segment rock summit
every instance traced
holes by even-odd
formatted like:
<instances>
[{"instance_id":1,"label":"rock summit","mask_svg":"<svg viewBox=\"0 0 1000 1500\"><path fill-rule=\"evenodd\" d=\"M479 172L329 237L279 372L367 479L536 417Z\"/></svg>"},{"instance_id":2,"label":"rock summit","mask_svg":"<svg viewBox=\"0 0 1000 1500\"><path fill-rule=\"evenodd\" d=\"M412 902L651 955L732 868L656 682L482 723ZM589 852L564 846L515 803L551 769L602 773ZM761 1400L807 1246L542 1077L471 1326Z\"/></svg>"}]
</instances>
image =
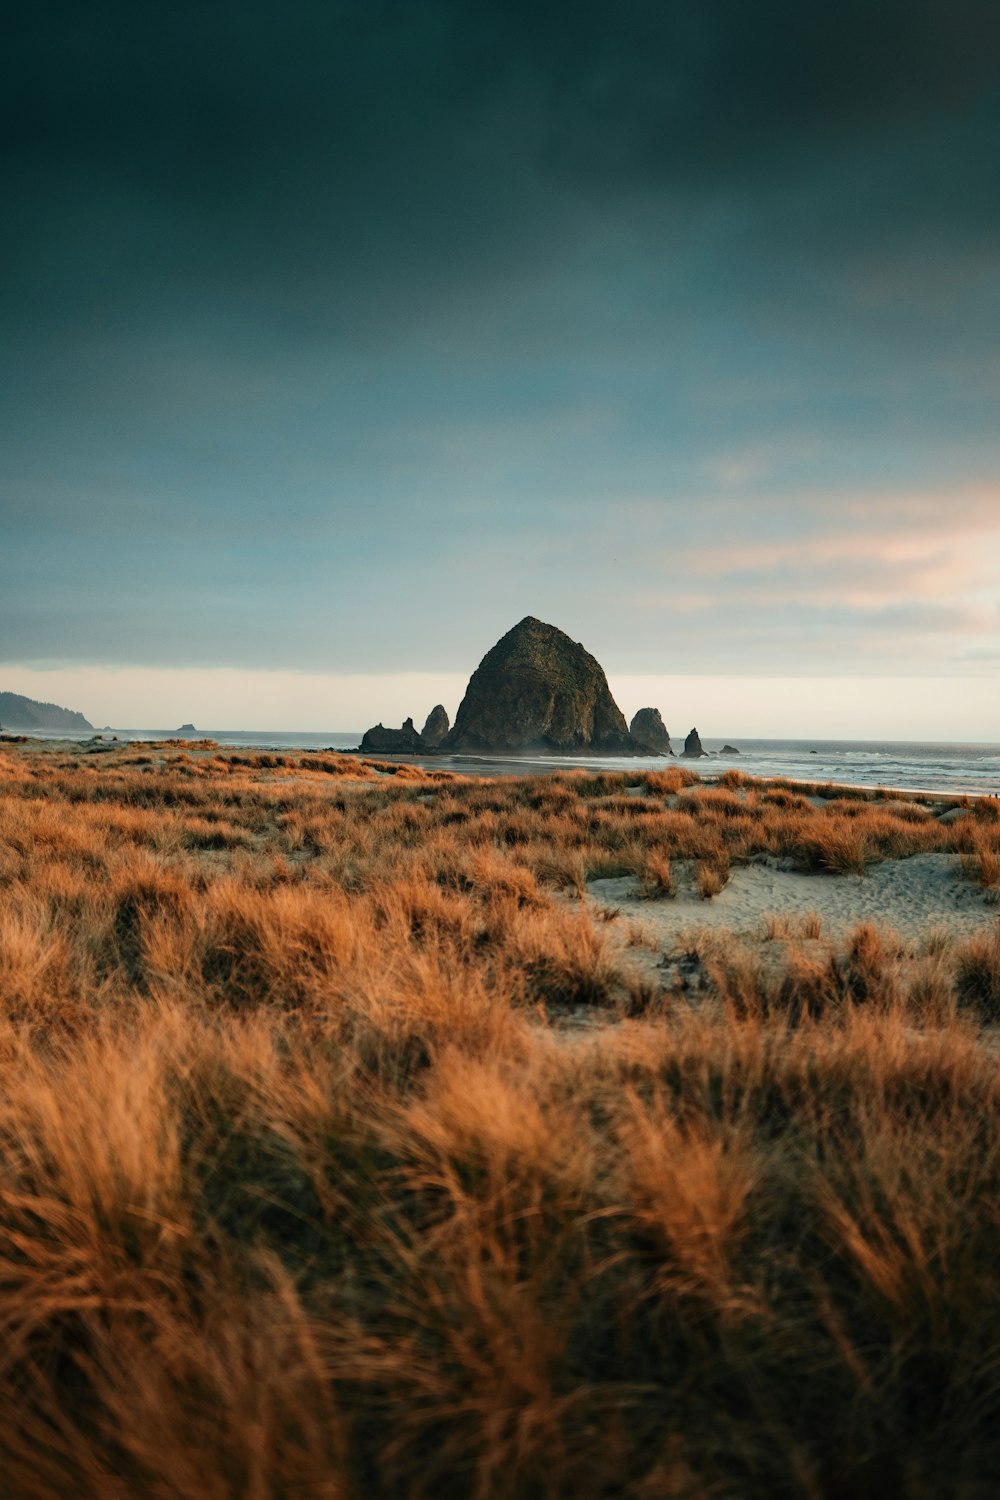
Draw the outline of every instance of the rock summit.
<instances>
[{"instance_id":1,"label":"rock summit","mask_svg":"<svg viewBox=\"0 0 1000 1500\"><path fill-rule=\"evenodd\" d=\"M441 748L454 752L491 753L631 754L640 753L611 694L604 671L593 656L559 629L528 615L511 630L487 653L471 677L452 729Z\"/></svg>"}]
</instances>

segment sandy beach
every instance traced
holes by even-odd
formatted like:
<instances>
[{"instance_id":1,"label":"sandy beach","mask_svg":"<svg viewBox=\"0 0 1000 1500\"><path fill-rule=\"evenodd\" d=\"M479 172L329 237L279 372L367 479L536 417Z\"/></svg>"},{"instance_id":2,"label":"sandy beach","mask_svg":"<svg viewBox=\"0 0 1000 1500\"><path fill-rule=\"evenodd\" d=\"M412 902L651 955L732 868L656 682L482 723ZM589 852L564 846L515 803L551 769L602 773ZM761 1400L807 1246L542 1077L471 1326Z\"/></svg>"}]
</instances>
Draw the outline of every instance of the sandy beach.
<instances>
[{"instance_id":1,"label":"sandy beach","mask_svg":"<svg viewBox=\"0 0 1000 1500\"><path fill-rule=\"evenodd\" d=\"M641 923L665 944L678 944L690 930L728 931L743 938L762 938L770 918L789 919L790 935L807 915L815 914L828 936L840 937L862 922L888 927L909 943L919 943L937 929L954 940L996 923L1000 914L994 893L980 890L968 880L956 855L930 853L876 864L863 875L808 874L779 868L766 860L734 869L725 887L708 902L700 897L688 870L679 870L677 896L656 902L643 898L639 881L625 877L594 880L587 885L591 900Z\"/></svg>"}]
</instances>

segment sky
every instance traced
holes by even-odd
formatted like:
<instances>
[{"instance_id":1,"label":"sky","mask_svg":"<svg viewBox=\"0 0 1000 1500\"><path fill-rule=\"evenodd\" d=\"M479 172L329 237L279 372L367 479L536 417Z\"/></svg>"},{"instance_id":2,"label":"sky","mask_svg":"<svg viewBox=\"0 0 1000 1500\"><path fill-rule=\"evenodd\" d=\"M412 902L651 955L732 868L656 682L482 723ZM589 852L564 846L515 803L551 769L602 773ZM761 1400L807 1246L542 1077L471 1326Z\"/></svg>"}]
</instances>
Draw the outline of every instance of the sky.
<instances>
[{"instance_id":1,"label":"sky","mask_svg":"<svg viewBox=\"0 0 1000 1500\"><path fill-rule=\"evenodd\" d=\"M1000 7L990 0L616 0L284 0L22 3L8 18L0 66L0 687L80 708L95 723L335 730L422 717L439 698L453 714L467 676L500 634L529 612L560 626L601 660L627 714L651 701L676 735L696 721L703 733L1000 740Z\"/></svg>"}]
</instances>

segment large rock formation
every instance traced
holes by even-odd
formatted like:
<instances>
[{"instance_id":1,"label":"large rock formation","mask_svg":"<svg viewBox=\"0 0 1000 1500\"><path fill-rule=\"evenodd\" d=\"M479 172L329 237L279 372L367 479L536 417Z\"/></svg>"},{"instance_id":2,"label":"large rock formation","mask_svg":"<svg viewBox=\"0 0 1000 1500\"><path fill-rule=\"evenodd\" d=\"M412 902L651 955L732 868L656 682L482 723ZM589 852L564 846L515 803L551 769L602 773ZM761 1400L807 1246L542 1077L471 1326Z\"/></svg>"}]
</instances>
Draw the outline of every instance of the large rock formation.
<instances>
[{"instance_id":1,"label":"large rock formation","mask_svg":"<svg viewBox=\"0 0 1000 1500\"><path fill-rule=\"evenodd\" d=\"M438 704L433 708L428 716L423 728L421 737L426 744L432 747L437 747L443 742L449 732L450 724L449 717L443 705Z\"/></svg>"},{"instance_id":2,"label":"large rock formation","mask_svg":"<svg viewBox=\"0 0 1000 1500\"><path fill-rule=\"evenodd\" d=\"M684 758L700 758L707 757L708 753L703 749L697 729L693 728L686 738L683 754Z\"/></svg>"},{"instance_id":3,"label":"large rock formation","mask_svg":"<svg viewBox=\"0 0 1000 1500\"><path fill-rule=\"evenodd\" d=\"M10 728L29 729L57 729L92 730L93 726L82 714L50 703L41 702L10 692L0 692L0 723Z\"/></svg>"},{"instance_id":4,"label":"large rock formation","mask_svg":"<svg viewBox=\"0 0 1000 1500\"><path fill-rule=\"evenodd\" d=\"M423 751L426 747L422 738L415 729L412 718L407 718L400 729L386 728L380 723L365 732L360 748L362 753L388 753L405 754Z\"/></svg>"},{"instance_id":5,"label":"large rock formation","mask_svg":"<svg viewBox=\"0 0 1000 1500\"><path fill-rule=\"evenodd\" d=\"M629 727L630 734L638 747L650 754L673 755L669 734L664 724L659 709L646 707L638 710L634 716Z\"/></svg>"},{"instance_id":6,"label":"large rock formation","mask_svg":"<svg viewBox=\"0 0 1000 1500\"><path fill-rule=\"evenodd\" d=\"M447 750L484 753L544 752L570 754L588 753L635 754L638 749L629 735L625 719L613 699L602 667L585 649L560 630L529 616L522 620L488 652L472 676L445 745Z\"/></svg>"}]
</instances>

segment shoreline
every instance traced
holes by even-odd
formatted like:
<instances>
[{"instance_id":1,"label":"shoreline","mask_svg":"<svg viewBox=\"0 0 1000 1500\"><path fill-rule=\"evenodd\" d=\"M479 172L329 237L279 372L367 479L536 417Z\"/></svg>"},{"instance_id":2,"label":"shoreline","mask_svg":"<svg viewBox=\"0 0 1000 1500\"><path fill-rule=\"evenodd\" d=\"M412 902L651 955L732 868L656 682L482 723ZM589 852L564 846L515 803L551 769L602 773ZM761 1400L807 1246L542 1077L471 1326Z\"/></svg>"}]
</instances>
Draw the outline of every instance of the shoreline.
<instances>
[{"instance_id":1,"label":"shoreline","mask_svg":"<svg viewBox=\"0 0 1000 1500\"><path fill-rule=\"evenodd\" d=\"M839 794L852 792L902 798L956 801L994 799L1000 797L1000 775L995 789L963 787L955 784L905 786L894 782L867 782L795 774L781 770L758 771L750 768L751 754L720 764L718 753L688 759L681 755L626 758L548 755L518 756L430 753L411 755L328 745L305 746L280 743L280 735L273 741L229 742L206 736L188 737L173 735L149 739L111 736L98 732L86 738L3 731L0 735L0 747L37 753L102 754L159 746L202 756L217 749L288 755L333 754L376 764L399 765L428 770L453 770L455 774L490 779L511 779L579 772L595 775L641 776L679 768L691 771L703 784L717 784L734 772L756 783L787 784L812 791L816 795L827 786Z\"/></svg>"},{"instance_id":2,"label":"shoreline","mask_svg":"<svg viewBox=\"0 0 1000 1500\"><path fill-rule=\"evenodd\" d=\"M661 757L657 764L633 769L601 763L602 758L574 758L553 756L547 759L473 755L409 756L387 752L365 752L363 759L391 764L395 763L430 768L448 769L447 763L516 766L525 768L517 771L502 771L497 774L523 777L579 771L597 775L616 775L641 777L658 771L679 768L690 769L704 784L719 784L725 776L736 772L750 781L769 784L791 783L798 787L814 789L830 787L839 792L879 793L901 798L922 798L958 800L1000 797L1000 783L997 791L975 790L947 787L905 787L887 783L874 784L795 776L785 773L763 774L729 763L722 769L701 769L706 758L714 760L714 756L687 760L683 757ZM360 750L339 750L338 754L362 756Z\"/></svg>"}]
</instances>

